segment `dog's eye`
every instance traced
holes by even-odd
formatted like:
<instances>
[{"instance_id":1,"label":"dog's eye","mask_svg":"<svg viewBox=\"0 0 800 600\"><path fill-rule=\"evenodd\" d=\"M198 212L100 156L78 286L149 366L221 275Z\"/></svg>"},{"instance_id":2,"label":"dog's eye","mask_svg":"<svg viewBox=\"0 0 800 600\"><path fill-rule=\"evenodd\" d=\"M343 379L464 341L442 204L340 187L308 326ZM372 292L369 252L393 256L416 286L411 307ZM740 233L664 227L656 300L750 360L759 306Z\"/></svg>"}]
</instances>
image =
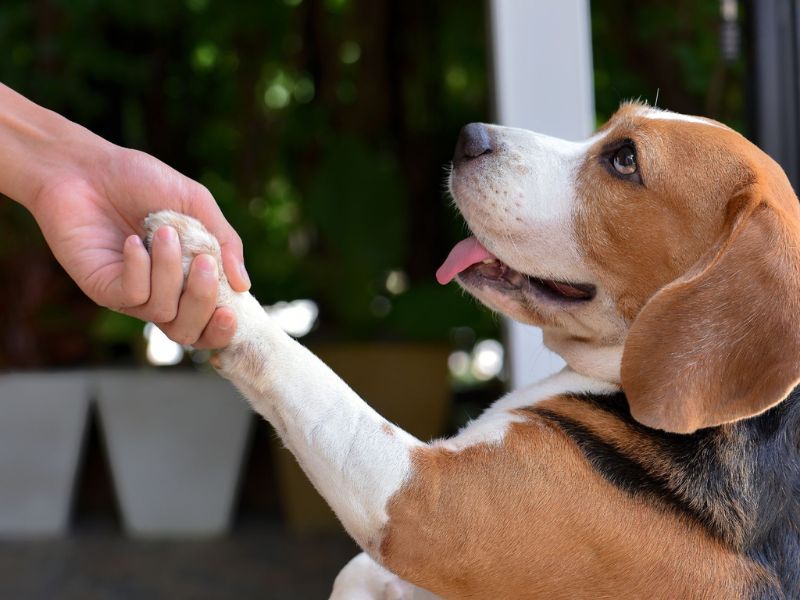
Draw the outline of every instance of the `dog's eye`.
<instances>
[{"instance_id":1,"label":"dog's eye","mask_svg":"<svg viewBox=\"0 0 800 600\"><path fill-rule=\"evenodd\" d=\"M613 154L612 161L612 165L617 172L623 175L631 175L637 172L636 156L634 148L628 144L620 148Z\"/></svg>"}]
</instances>

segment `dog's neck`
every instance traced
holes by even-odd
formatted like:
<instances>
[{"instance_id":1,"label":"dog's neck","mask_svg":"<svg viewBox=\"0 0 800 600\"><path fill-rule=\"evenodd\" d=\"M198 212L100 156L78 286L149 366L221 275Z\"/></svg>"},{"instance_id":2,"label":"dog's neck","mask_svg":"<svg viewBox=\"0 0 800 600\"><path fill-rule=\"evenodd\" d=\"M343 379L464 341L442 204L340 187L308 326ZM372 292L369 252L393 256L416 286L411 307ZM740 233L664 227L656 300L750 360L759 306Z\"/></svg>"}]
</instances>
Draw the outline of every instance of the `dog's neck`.
<instances>
[{"instance_id":1,"label":"dog's neck","mask_svg":"<svg viewBox=\"0 0 800 600\"><path fill-rule=\"evenodd\" d=\"M746 432L753 451L752 474L752 489L754 493L754 512L747 553L751 558L774 569L785 589L795 593L800 592L800 572L795 561L800 554L800 452L800 385L781 404L761 415L741 422L742 429Z\"/></svg>"},{"instance_id":2,"label":"dog's neck","mask_svg":"<svg viewBox=\"0 0 800 600\"><path fill-rule=\"evenodd\" d=\"M590 339L576 337L558 329L543 328L543 339L545 346L562 357L572 370L584 376L618 385L621 380L620 371L623 348L622 344L612 343L605 345Z\"/></svg>"}]
</instances>

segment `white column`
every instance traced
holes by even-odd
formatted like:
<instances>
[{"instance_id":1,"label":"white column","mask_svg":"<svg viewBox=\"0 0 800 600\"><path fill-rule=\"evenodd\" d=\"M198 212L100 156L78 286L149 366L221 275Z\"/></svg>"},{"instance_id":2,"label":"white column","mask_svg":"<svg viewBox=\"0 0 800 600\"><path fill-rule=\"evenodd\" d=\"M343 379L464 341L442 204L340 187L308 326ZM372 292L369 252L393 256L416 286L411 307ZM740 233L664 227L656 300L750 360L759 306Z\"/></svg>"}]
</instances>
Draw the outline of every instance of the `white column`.
<instances>
[{"instance_id":1,"label":"white column","mask_svg":"<svg viewBox=\"0 0 800 600\"><path fill-rule=\"evenodd\" d=\"M589 0L560 0L556 2L541 0L490 0L496 118L500 124L528 129L571 140L585 139L594 129L594 104ZM560 369L564 361L543 347L541 330L508 321L506 340L510 351L512 387L516 388L538 380Z\"/></svg>"}]
</instances>

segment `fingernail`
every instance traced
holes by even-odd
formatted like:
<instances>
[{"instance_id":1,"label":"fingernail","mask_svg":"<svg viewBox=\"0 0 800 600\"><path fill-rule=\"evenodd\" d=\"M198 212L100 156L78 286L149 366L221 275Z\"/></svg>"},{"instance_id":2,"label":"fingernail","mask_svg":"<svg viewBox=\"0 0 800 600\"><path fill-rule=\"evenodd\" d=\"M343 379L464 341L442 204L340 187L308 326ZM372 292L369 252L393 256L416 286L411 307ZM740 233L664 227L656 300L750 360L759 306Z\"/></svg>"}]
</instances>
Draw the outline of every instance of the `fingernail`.
<instances>
[{"instance_id":1,"label":"fingernail","mask_svg":"<svg viewBox=\"0 0 800 600\"><path fill-rule=\"evenodd\" d=\"M142 240L138 235L132 235L127 238L125 243L132 248L140 247L144 246Z\"/></svg>"},{"instance_id":2,"label":"fingernail","mask_svg":"<svg viewBox=\"0 0 800 600\"><path fill-rule=\"evenodd\" d=\"M214 260L210 256L206 255L200 255L195 259L197 267L201 273L209 275L216 275L216 266Z\"/></svg>"},{"instance_id":3,"label":"fingernail","mask_svg":"<svg viewBox=\"0 0 800 600\"><path fill-rule=\"evenodd\" d=\"M248 272L247 271L244 264L240 262L239 268L239 272L241 277L248 287L250 287L251 283Z\"/></svg>"},{"instance_id":4,"label":"fingernail","mask_svg":"<svg viewBox=\"0 0 800 600\"><path fill-rule=\"evenodd\" d=\"M176 232L172 227L168 226L161 226L156 233L156 234L162 241L166 242L170 242L176 239Z\"/></svg>"}]
</instances>

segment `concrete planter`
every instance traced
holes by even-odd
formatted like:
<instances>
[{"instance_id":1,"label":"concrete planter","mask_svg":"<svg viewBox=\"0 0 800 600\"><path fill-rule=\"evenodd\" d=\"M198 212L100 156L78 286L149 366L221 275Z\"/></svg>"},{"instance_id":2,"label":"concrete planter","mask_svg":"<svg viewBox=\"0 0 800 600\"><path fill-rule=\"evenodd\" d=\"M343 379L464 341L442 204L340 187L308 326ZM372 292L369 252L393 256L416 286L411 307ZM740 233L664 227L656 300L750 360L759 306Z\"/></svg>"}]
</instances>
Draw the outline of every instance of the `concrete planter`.
<instances>
[{"instance_id":1,"label":"concrete planter","mask_svg":"<svg viewBox=\"0 0 800 600\"><path fill-rule=\"evenodd\" d=\"M89 405L89 392L86 373L52 373L33 372L4 375L0 376L0 537L51 537L65 534L68 528L71 503L86 425Z\"/></svg>"},{"instance_id":2,"label":"concrete planter","mask_svg":"<svg viewBox=\"0 0 800 600\"><path fill-rule=\"evenodd\" d=\"M156 538L205 537L225 533L229 526L240 474L243 456L253 418L250 408L229 383L216 375L191 372L138 370L99 373L97 394L100 422L126 529L132 536Z\"/></svg>"},{"instance_id":3,"label":"concrete planter","mask_svg":"<svg viewBox=\"0 0 800 600\"><path fill-rule=\"evenodd\" d=\"M442 345L403 343L314 344L310 349L330 367L382 416L424 441L439 437L445 432L451 401L451 397L447 359L451 349ZM341 526L331 510L309 481L289 451L276 439L272 452L275 458L283 513L290 529L297 533L317 533L341 531Z\"/></svg>"}]
</instances>

